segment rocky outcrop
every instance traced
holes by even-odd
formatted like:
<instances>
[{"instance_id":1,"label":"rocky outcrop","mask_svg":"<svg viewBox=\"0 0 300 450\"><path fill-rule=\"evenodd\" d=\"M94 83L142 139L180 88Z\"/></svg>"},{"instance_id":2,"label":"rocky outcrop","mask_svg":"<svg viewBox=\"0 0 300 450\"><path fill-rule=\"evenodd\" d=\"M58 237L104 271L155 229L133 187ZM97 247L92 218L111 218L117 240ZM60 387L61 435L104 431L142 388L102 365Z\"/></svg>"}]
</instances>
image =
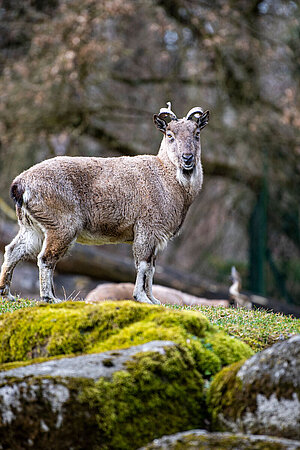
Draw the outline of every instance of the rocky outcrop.
<instances>
[{"instance_id":1,"label":"rocky outcrop","mask_svg":"<svg viewBox=\"0 0 300 450\"><path fill-rule=\"evenodd\" d=\"M44 449L88 448L127 449L136 448L157 436L186 427L198 425L203 426L206 413L203 389L204 381L189 353L169 341L156 341L122 350L49 361L9 370L1 373L0 396L0 436L1 448L21 449L25 448Z\"/></svg>"},{"instance_id":2,"label":"rocky outcrop","mask_svg":"<svg viewBox=\"0 0 300 450\"><path fill-rule=\"evenodd\" d=\"M230 302L227 300L211 300L194 296L176 289L158 285L153 285L153 295L163 304L173 304L190 306L197 305L208 305L228 307ZM104 283L99 285L88 294L85 299L88 303L105 301L110 300L133 300L134 283Z\"/></svg>"},{"instance_id":3,"label":"rocky outcrop","mask_svg":"<svg viewBox=\"0 0 300 450\"><path fill-rule=\"evenodd\" d=\"M210 433L205 430L192 430L185 432L163 437L155 440L151 443L145 446L141 450L215 450L219 449L226 450L296 450L300 449L300 442L292 440L266 436L265 436L225 433Z\"/></svg>"},{"instance_id":4,"label":"rocky outcrop","mask_svg":"<svg viewBox=\"0 0 300 450\"><path fill-rule=\"evenodd\" d=\"M79 302L69 302L53 305L42 305L3 315L0 320L0 338L1 344L0 363L0 442L3 448L65 449L69 448L136 449L157 437L193 427L205 427L208 417L204 389L208 379L223 367L254 354L247 345L212 326L201 313L193 311L177 311L161 307L121 301L90 304Z\"/></svg>"},{"instance_id":5,"label":"rocky outcrop","mask_svg":"<svg viewBox=\"0 0 300 450\"><path fill-rule=\"evenodd\" d=\"M237 363L222 370L215 378L211 386L208 397L209 406L212 416L214 429L223 430L228 430L236 432L240 431L257 434L266 434L295 439L300 439L300 334L284 342L276 344L252 357L244 363Z\"/></svg>"}]
</instances>

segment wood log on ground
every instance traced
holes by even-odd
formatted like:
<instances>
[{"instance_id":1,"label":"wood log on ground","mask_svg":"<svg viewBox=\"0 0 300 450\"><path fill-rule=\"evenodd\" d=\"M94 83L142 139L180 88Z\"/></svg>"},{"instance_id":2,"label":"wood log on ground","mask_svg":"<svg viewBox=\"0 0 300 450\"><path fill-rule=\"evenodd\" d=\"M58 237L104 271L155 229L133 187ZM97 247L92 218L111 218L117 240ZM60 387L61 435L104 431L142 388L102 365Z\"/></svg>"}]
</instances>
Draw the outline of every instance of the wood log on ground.
<instances>
[{"instance_id":1,"label":"wood log on ground","mask_svg":"<svg viewBox=\"0 0 300 450\"><path fill-rule=\"evenodd\" d=\"M164 304L169 304L186 306L203 305L218 306L229 307L229 300L210 300L198 297L182 292L178 290L158 285L153 285L153 295ZM99 285L89 293L85 299L86 303L95 303L110 300L133 300L133 295L134 283L105 283Z\"/></svg>"}]
</instances>

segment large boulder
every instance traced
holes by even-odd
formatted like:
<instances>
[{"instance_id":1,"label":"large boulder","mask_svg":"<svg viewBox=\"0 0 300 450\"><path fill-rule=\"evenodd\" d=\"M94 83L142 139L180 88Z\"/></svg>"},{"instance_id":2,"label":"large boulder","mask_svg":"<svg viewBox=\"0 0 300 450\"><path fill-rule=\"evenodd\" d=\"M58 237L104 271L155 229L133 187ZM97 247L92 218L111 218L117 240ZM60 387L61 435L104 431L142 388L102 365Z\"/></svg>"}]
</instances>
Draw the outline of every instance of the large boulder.
<instances>
[{"instance_id":1,"label":"large boulder","mask_svg":"<svg viewBox=\"0 0 300 450\"><path fill-rule=\"evenodd\" d=\"M1 372L0 385L0 440L2 448L14 449L31 447L35 449L49 448L62 449L71 448L128 449L137 448L155 437L189 427L203 426L206 414L203 390L203 379L189 353L169 341L157 341L121 350L54 360Z\"/></svg>"},{"instance_id":2,"label":"large boulder","mask_svg":"<svg viewBox=\"0 0 300 450\"><path fill-rule=\"evenodd\" d=\"M239 362L222 370L214 379L209 390L208 401L212 417L213 429L218 430L241 431L254 434L266 434L294 439L300 439L300 334L284 342L278 343L267 349L255 355L245 362Z\"/></svg>"},{"instance_id":3,"label":"large boulder","mask_svg":"<svg viewBox=\"0 0 300 450\"><path fill-rule=\"evenodd\" d=\"M3 448L21 448L25 441L27 447L64 449L71 448L131 449L140 447L155 438L186 429L205 426L207 422L207 408L205 402L205 387L207 380L224 366L254 354L247 345L212 326L202 314L192 311L175 311L160 307L129 302L108 302L92 305L81 302L67 302L62 304L41 306L21 310L2 316L0 323L0 338L2 345L0 372L0 440Z\"/></svg>"},{"instance_id":4,"label":"large boulder","mask_svg":"<svg viewBox=\"0 0 300 450\"><path fill-rule=\"evenodd\" d=\"M266 436L226 433L215 432L211 433L205 430L191 430L186 432L177 433L173 435L167 436L157 439L140 449L141 450L221 450L288 450L300 450L300 442L292 440Z\"/></svg>"}]
</instances>

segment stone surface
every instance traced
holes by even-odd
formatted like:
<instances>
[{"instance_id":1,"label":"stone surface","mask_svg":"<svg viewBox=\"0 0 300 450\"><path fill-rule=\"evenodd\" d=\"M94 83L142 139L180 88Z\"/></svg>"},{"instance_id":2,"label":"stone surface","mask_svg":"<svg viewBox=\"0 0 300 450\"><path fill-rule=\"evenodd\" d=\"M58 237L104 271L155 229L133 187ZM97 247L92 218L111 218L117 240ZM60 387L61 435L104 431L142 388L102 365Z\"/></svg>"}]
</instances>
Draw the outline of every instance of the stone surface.
<instances>
[{"instance_id":1,"label":"stone surface","mask_svg":"<svg viewBox=\"0 0 300 450\"><path fill-rule=\"evenodd\" d=\"M111 378L114 372L126 369L126 364L135 354L143 352L157 352L161 354L165 354L165 347L174 346L175 343L168 341L153 341L140 345L130 347L126 349L116 350L106 352L77 356L68 358L56 359L17 368L2 372L0 372L0 382L10 377L21 378L31 376L42 376L84 378L91 378L95 380L101 377ZM1 387L0 389L0 398L1 396Z\"/></svg>"},{"instance_id":2,"label":"stone surface","mask_svg":"<svg viewBox=\"0 0 300 450\"><path fill-rule=\"evenodd\" d=\"M300 449L300 442L292 440L265 436L239 434L225 433L210 433L205 430L191 430L189 431L175 434L157 439L139 450L154 450L158 449L163 450L233 450L296 450Z\"/></svg>"},{"instance_id":3,"label":"stone surface","mask_svg":"<svg viewBox=\"0 0 300 450\"><path fill-rule=\"evenodd\" d=\"M195 305L208 305L228 307L230 302L227 300L211 300L204 298L197 297L175 289L159 285L153 285L153 296L160 300L162 304L174 304L190 306ZM104 283L104 284L100 284L87 295L85 299L88 303L99 302L110 300L133 300L134 283Z\"/></svg>"},{"instance_id":4,"label":"stone surface","mask_svg":"<svg viewBox=\"0 0 300 450\"><path fill-rule=\"evenodd\" d=\"M15 450L27 448L64 450L89 448L96 449L131 449L134 442L136 448L169 431L175 432L192 424L203 426L206 414L204 394L204 381L188 351L169 341L155 341L131 348L94 355L84 355L77 357L60 359L18 368L2 372L0 383L0 449L11 449Z\"/></svg>"},{"instance_id":5,"label":"stone surface","mask_svg":"<svg viewBox=\"0 0 300 450\"><path fill-rule=\"evenodd\" d=\"M300 439L300 334L284 342L278 343L252 357L243 364L239 364L226 368L217 375L212 383L208 397L212 414L214 427L222 430L241 431L258 434L266 434L296 439Z\"/></svg>"}]
</instances>

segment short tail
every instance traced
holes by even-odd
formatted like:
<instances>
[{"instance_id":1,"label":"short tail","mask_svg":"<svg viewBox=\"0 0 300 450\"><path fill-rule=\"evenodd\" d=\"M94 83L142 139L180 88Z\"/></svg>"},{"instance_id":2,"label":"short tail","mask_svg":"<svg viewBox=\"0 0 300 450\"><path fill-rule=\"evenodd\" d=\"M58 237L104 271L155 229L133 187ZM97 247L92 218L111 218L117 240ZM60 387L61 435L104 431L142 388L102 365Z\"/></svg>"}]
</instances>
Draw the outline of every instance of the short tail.
<instances>
[{"instance_id":1,"label":"short tail","mask_svg":"<svg viewBox=\"0 0 300 450\"><path fill-rule=\"evenodd\" d=\"M13 182L10 189L10 194L12 198L18 207L21 208L23 204L23 199L24 189L21 185L19 181Z\"/></svg>"}]
</instances>

